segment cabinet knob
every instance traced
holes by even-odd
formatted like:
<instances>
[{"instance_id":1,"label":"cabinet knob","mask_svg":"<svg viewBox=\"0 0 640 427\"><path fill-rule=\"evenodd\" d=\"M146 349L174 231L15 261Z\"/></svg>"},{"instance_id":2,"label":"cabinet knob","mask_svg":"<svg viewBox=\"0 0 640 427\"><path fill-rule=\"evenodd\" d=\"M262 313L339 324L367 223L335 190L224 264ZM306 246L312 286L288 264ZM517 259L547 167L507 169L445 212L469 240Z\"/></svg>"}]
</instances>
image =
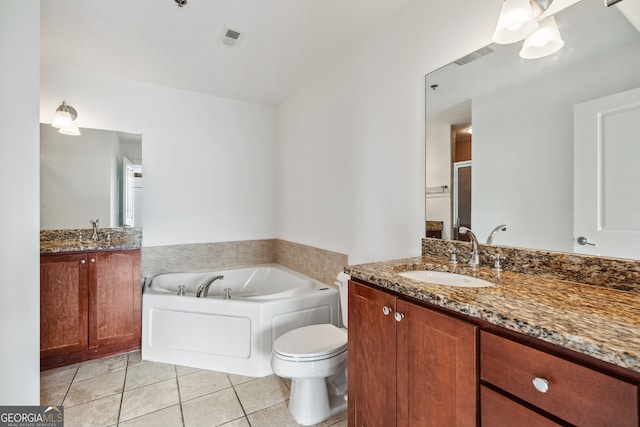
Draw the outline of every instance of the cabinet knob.
<instances>
[{"instance_id":1,"label":"cabinet knob","mask_svg":"<svg viewBox=\"0 0 640 427\"><path fill-rule=\"evenodd\" d=\"M385 314L383 315L388 315L393 311L391 307L387 306L383 306L382 311Z\"/></svg>"},{"instance_id":2,"label":"cabinet knob","mask_svg":"<svg viewBox=\"0 0 640 427\"><path fill-rule=\"evenodd\" d=\"M90 260L91 263L94 263L95 261L94 257L93 259L92 257Z\"/></svg>"},{"instance_id":3,"label":"cabinet knob","mask_svg":"<svg viewBox=\"0 0 640 427\"><path fill-rule=\"evenodd\" d=\"M538 391L542 393L546 393L549 389L549 385L547 380L543 378L535 377L532 381L534 386Z\"/></svg>"},{"instance_id":4,"label":"cabinet knob","mask_svg":"<svg viewBox=\"0 0 640 427\"><path fill-rule=\"evenodd\" d=\"M85 264L86 262L86 260L82 259L81 261L80 259L80 264Z\"/></svg>"},{"instance_id":5,"label":"cabinet knob","mask_svg":"<svg viewBox=\"0 0 640 427\"><path fill-rule=\"evenodd\" d=\"M394 316L396 321L399 322L404 318L404 314L399 312L396 312Z\"/></svg>"}]
</instances>

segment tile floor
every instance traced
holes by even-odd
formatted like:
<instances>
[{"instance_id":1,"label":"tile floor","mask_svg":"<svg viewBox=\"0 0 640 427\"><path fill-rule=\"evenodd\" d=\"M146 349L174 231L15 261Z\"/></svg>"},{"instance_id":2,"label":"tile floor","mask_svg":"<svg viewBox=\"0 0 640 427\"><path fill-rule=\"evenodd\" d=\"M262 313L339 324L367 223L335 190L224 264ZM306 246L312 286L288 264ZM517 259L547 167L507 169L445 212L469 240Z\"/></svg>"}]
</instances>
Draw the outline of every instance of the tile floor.
<instances>
[{"instance_id":1,"label":"tile floor","mask_svg":"<svg viewBox=\"0 0 640 427\"><path fill-rule=\"evenodd\" d=\"M298 426L288 413L289 382L274 375L262 378L256 378L144 361L140 357L140 352L132 352L41 372L41 405L64 405L65 427L84 426L163 427L221 426L228 427L279 427ZM346 411L318 425L318 427L347 427Z\"/></svg>"}]
</instances>

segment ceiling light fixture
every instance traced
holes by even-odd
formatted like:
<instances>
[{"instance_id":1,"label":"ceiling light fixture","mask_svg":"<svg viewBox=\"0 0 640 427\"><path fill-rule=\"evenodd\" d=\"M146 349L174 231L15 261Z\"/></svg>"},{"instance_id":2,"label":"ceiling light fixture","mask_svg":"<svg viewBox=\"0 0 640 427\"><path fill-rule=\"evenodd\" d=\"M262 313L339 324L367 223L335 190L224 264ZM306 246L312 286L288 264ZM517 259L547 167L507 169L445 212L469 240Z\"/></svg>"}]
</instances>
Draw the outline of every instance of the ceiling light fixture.
<instances>
[{"instance_id":1,"label":"ceiling light fixture","mask_svg":"<svg viewBox=\"0 0 640 427\"><path fill-rule=\"evenodd\" d=\"M564 45L554 17L543 14L554 0L505 0L492 38L496 44L509 44L524 40L523 46L520 52L520 56L525 59L535 59L547 56L560 50Z\"/></svg>"},{"instance_id":2,"label":"ceiling light fixture","mask_svg":"<svg viewBox=\"0 0 640 427\"><path fill-rule=\"evenodd\" d=\"M81 134L75 122L78 115L76 110L72 107L68 105L63 101L61 105L56 109L56 113L53 121L51 126L59 129L59 133L63 134L76 136Z\"/></svg>"},{"instance_id":3,"label":"ceiling light fixture","mask_svg":"<svg viewBox=\"0 0 640 427\"><path fill-rule=\"evenodd\" d=\"M175 2L178 6L178 7L182 8L183 7L187 4L187 0L175 0Z\"/></svg>"}]
</instances>

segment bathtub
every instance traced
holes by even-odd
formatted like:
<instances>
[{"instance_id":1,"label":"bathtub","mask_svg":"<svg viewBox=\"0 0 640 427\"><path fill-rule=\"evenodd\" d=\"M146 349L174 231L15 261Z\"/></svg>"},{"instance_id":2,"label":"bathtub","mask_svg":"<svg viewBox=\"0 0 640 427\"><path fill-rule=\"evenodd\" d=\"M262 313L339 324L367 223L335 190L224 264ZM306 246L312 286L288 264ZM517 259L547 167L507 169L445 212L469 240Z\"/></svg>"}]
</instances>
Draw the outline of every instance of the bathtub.
<instances>
[{"instance_id":1,"label":"bathtub","mask_svg":"<svg viewBox=\"0 0 640 427\"><path fill-rule=\"evenodd\" d=\"M142 359L152 361L212 370L254 377L262 377L272 373L270 362L273 341L282 334L298 327L321 323L332 323L338 326L339 312L338 290L275 263L253 267L193 273L176 273L160 274L144 280L142 300ZM213 281L206 298L196 298L197 287L206 279L216 275L223 275L225 279ZM179 285L184 285L185 295L178 295ZM230 299L225 299L225 289L229 289Z\"/></svg>"}]
</instances>

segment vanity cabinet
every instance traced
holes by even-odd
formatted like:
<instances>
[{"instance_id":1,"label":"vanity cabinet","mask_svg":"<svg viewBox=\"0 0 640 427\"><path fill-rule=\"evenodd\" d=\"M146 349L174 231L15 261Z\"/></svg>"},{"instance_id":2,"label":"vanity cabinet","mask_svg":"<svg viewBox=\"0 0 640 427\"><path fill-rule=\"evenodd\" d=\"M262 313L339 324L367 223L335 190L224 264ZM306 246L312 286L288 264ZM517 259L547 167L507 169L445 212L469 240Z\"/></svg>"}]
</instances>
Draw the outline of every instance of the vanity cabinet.
<instances>
[{"instance_id":1,"label":"vanity cabinet","mask_svg":"<svg viewBox=\"0 0 640 427\"><path fill-rule=\"evenodd\" d=\"M391 294L350 280L349 287L349 425L361 427L420 426L475 426L477 422L478 393L477 358L477 326L434 310L406 301Z\"/></svg>"},{"instance_id":2,"label":"vanity cabinet","mask_svg":"<svg viewBox=\"0 0 640 427\"><path fill-rule=\"evenodd\" d=\"M482 383L516 399L522 401L524 405L530 405L561 421L580 426L610 426L625 427L638 426L638 385L590 368L483 330L481 336L480 376ZM483 425L513 425L512 411L505 411L503 406L495 404L497 399L504 401L521 413L525 413L525 407L497 393L491 395L490 390L483 386L481 410ZM538 415L538 422L525 425L557 425Z\"/></svg>"},{"instance_id":3,"label":"vanity cabinet","mask_svg":"<svg viewBox=\"0 0 640 427\"><path fill-rule=\"evenodd\" d=\"M40 277L40 347L41 369L64 365L120 352L140 348L141 321L140 250L121 250L117 251L86 252L67 254L41 254Z\"/></svg>"}]
</instances>

